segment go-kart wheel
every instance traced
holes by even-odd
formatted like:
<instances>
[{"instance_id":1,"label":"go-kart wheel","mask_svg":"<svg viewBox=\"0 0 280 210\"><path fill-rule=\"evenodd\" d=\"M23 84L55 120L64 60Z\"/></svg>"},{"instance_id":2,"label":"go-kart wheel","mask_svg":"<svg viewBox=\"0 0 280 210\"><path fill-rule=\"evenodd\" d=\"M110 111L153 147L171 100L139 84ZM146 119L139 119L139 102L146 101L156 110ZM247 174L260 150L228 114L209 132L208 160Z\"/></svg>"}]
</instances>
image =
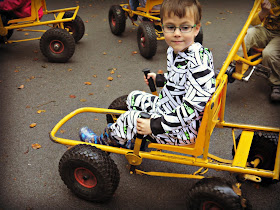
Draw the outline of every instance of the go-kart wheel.
<instances>
[{"instance_id":1,"label":"go-kart wheel","mask_svg":"<svg viewBox=\"0 0 280 210\"><path fill-rule=\"evenodd\" d=\"M92 146L88 145L81 144L73 147L64 153L59 163L59 171L61 178L68 188L75 194L79 197L86 200L97 202L103 202L107 201L112 198L113 195L118 186L120 178L119 172L117 166L109 156L103 151Z\"/></svg>"},{"instance_id":2,"label":"go-kart wheel","mask_svg":"<svg viewBox=\"0 0 280 210\"><path fill-rule=\"evenodd\" d=\"M157 48L157 39L155 31L155 28L153 23L148 21L144 21L138 26L137 37L138 47L142 56L146 58L150 58L154 56L156 54Z\"/></svg>"},{"instance_id":3,"label":"go-kart wheel","mask_svg":"<svg viewBox=\"0 0 280 210\"><path fill-rule=\"evenodd\" d=\"M278 138L278 134L276 133L267 132L261 133L255 132L248 157L247 162L251 163L253 161L257 158L261 161L260 162L257 166L257 168L262 169L269 170L273 170L275 162L277 147ZM269 185L277 182L277 181L270 178L262 177L261 184L264 185ZM236 145L238 145L240 138L240 134L236 139ZM234 148L233 147L232 152L233 158L235 154Z\"/></svg>"},{"instance_id":4,"label":"go-kart wheel","mask_svg":"<svg viewBox=\"0 0 280 210\"><path fill-rule=\"evenodd\" d=\"M1 14L1 18L2 20L3 26L8 26L9 17L8 19L5 15ZM12 29L13 30L8 30L8 32L6 36L6 40L8 40L12 35L14 30ZM4 43L5 42L5 38L2 36L0 36L0 43Z\"/></svg>"},{"instance_id":5,"label":"go-kart wheel","mask_svg":"<svg viewBox=\"0 0 280 210\"><path fill-rule=\"evenodd\" d=\"M236 193L234 189L232 184L220 178L204 178L196 183L191 189L188 194L187 205L187 209L202 210L214 209L217 210L223 209L227 210L250 209L251 207L248 201L243 198Z\"/></svg>"},{"instance_id":6,"label":"go-kart wheel","mask_svg":"<svg viewBox=\"0 0 280 210\"><path fill-rule=\"evenodd\" d=\"M117 98L109 105L108 109L112 109L123 110L127 111L128 110L126 102L127 98L128 95L125 95L121 96ZM119 118L117 117L119 116L113 116L110 114L106 114L106 117L107 123L114 123L113 117Z\"/></svg>"},{"instance_id":7,"label":"go-kart wheel","mask_svg":"<svg viewBox=\"0 0 280 210\"><path fill-rule=\"evenodd\" d=\"M73 37L74 38L76 43L84 36L85 28L83 20L77 15L75 19L73 21L69 22L65 22L64 25L65 28L69 29L69 32L71 32ZM70 12L65 12L63 18L70 18L72 17L74 13Z\"/></svg>"},{"instance_id":8,"label":"go-kart wheel","mask_svg":"<svg viewBox=\"0 0 280 210\"><path fill-rule=\"evenodd\" d=\"M199 42L202 46L203 42L203 32L202 27L201 25L200 30L198 34L195 38L195 42Z\"/></svg>"},{"instance_id":9,"label":"go-kart wheel","mask_svg":"<svg viewBox=\"0 0 280 210\"><path fill-rule=\"evenodd\" d=\"M111 31L114 35L120 35L125 31L126 23L126 19L125 12L122 8L122 7L118 5L114 5L109 9L109 13L108 18Z\"/></svg>"},{"instance_id":10,"label":"go-kart wheel","mask_svg":"<svg viewBox=\"0 0 280 210\"><path fill-rule=\"evenodd\" d=\"M71 58L74 53L75 49L75 41L72 35L68 33L65 29L57 28L51 28L42 35L40 42L40 48L43 55L51 62L66 62Z\"/></svg>"}]
</instances>

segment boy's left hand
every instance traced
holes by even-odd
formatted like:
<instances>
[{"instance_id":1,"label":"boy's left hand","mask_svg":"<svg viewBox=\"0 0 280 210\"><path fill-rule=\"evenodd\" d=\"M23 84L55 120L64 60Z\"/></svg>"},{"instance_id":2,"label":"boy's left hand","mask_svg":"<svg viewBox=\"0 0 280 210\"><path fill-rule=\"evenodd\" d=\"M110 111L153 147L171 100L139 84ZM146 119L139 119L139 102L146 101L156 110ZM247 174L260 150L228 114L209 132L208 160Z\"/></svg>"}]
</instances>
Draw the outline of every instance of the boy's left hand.
<instances>
[{"instance_id":1,"label":"boy's left hand","mask_svg":"<svg viewBox=\"0 0 280 210\"><path fill-rule=\"evenodd\" d=\"M146 119L138 118L137 121L137 133L144 135L147 135L152 134L151 128L150 125L150 119Z\"/></svg>"}]
</instances>

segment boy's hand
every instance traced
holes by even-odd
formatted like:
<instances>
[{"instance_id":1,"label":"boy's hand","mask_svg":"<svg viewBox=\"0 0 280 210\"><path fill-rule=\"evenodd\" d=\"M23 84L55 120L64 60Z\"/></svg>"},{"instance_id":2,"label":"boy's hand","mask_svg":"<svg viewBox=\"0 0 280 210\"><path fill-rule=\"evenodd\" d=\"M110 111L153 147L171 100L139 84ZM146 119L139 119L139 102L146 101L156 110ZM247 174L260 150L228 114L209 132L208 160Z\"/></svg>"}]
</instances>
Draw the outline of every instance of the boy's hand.
<instances>
[{"instance_id":1,"label":"boy's hand","mask_svg":"<svg viewBox=\"0 0 280 210\"><path fill-rule=\"evenodd\" d=\"M147 135L152 134L151 128L150 125L150 119L146 119L138 118L137 121L137 133L144 135Z\"/></svg>"},{"instance_id":2,"label":"boy's hand","mask_svg":"<svg viewBox=\"0 0 280 210\"><path fill-rule=\"evenodd\" d=\"M144 74L144 80L147 85L149 85L148 80L150 78L154 79L153 80L154 82L156 78L156 74L154 73L148 73L147 78L146 78Z\"/></svg>"},{"instance_id":3,"label":"boy's hand","mask_svg":"<svg viewBox=\"0 0 280 210\"><path fill-rule=\"evenodd\" d=\"M259 14L260 20L263 21L266 16L270 14L271 6L271 2L270 4L269 0L263 0L262 4L261 2L261 7L262 9Z\"/></svg>"}]
</instances>

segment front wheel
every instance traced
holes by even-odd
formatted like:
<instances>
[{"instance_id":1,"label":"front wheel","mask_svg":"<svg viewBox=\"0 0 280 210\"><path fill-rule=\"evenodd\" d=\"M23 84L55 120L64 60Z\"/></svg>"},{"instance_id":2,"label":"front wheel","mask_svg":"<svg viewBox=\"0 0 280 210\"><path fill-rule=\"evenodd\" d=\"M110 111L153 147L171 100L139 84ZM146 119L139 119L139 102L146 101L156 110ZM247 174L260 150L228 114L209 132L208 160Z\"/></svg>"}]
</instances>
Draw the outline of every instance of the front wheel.
<instances>
[{"instance_id":1,"label":"front wheel","mask_svg":"<svg viewBox=\"0 0 280 210\"><path fill-rule=\"evenodd\" d=\"M117 98L109 105L108 109L124 110L126 111L128 110L126 102L128 95L125 95L121 96ZM114 123L115 121L119 116L117 116L113 114L106 114L106 119L108 124L110 123Z\"/></svg>"},{"instance_id":2,"label":"front wheel","mask_svg":"<svg viewBox=\"0 0 280 210\"><path fill-rule=\"evenodd\" d=\"M220 178L204 178L196 183L189 192L187 203L187 209L198 210L206 210L210 209L221 210L233 210L250 209L251 207L248 201L243 198L235 192L240 190L238 188L236 191L236 187L232 185L228 182Z\"/></svg>"},{"instance_id":3,"label":"front wheel","mask_svg":"<svg viewBox=\"0 0 280 210\"><path fill-rule=\"evenodd\" d=\"M153 23L148 21L144 21L139 25L137 33L137 37L138 47L142 56L146 58L150 58L154 56L156 54L157 48L157 39L155 31L155 28Z\"/></svg>"},{"instance_id":4,"label":"front wheel","mask_svg":"<svg viewBox=\"0 0 280 210\"><path fill-rule=\"evenodd\" d=\"M117 166L109 156L103 151L92 146L88 145L81 144L73 147L64 153L59 163L59 171L61 178L69 189L75 194L79 197L86 200L97 202L104 202L110 200L118 186L120 178L119 172Z\"/></svg>"},{"instance_id":5,"label":"front wheel","mask_svg":"<svg viewBox=\"0 0 280 210\"><path fill-rule=\"evenodd\" d=\"M63 63L68 61L73 55L75 50L75 41L71 34L68 33L65 29L57 28L51 28L42 35L40 42L40 49L43 55L51 62L59 62Z\"/></svg>"},{"instance_id":6,"label":"front wheel","mask_svg":"<svg viewBox=\"0 0 280 210\"><path fill-rule=\"evenodd\" d=\"M118 5L114 5L110 7L108 18L111 31L114 35L120 35L125 31L126 23L126 19L125 12L122 8L122 7Z\"/></svg>"}]
</instances>

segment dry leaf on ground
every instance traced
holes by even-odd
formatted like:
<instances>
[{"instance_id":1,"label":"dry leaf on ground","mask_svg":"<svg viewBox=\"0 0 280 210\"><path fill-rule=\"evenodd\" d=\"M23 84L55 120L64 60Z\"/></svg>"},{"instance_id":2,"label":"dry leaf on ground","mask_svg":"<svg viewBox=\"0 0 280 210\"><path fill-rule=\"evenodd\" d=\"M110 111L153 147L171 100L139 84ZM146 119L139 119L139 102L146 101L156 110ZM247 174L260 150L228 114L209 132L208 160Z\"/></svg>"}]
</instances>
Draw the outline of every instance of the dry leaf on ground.
<instances>
[{"instance_id":1,"label":"dry leaf on ground","mask_svg":"<svg viewBox=\"0 0 280 210\"><path fill-rule=\"evenodd\" d=\"M84 82L85 85L91 85L93 83L89 82Z\"/></svg>"},{"instance_id":2,"label":"dry leaf on ground","mask_svg":"<svg viewBox=\"0 0 280 210\"><path fill-rule=\"evenodd\" d=\"M47 111L45 110L38 110L37 113L39 114Z\"/></svg>"},{"instance_id":3,"label":"dry leaf on ground","mask_svg":"<svg viewBox=\"0 0 280 210\"><path fill-rule=\"evenodd\" d=\"M108 81L112 81L113 79L113 77L108 77L107 79Z\"/></svg>"},{"instance_id":4,"label":"dry leaf on ground","mask_svg":"<svg viewBox=\"0 0 280 210\"><path fill-rule=\"evenodd\" d=\"M24 87L24 85L21 85L17 88L19 89L23 89Z\"/></svg>"},{"instance_id":5,"label":"dry leaf on ground","mask_svg":"<svg viewBox=\"0 0 280 210\"><path fill-rule=\"evenodd\" d=\"M31 128L37 127L35 126L38 124L35 123L33 123L28 126Z\"/></svg>"},{"instance_id":6,"label":"dry leaf on ground","mask_svg":"<svg viewBox=\"0 0 280 210\"><path fill-rule=\"evenodd\" d=\"M205 23L206 26L212 24L212 22L208 21Z\"/></svg>"},{"instance_id":7,"label":"dry leaf on ground","mask_svg":"<svg viewBox=\"0 0 280 210\"><path fill-rule=\"evenodd\" d=\"M37 143L31 145L33 149L40 149L41 147L41 145Z\"/></svg>"},{"instance_id":8,"label":"dry leaf on ground","mask_svg":"<svg viewBox=\"0 0 280 210\"><path fill-rule=\"evenodd\" d=\"M76 98L76 96L74 95L69 95L70 98Z\"/></svg>"}]
</instances>

